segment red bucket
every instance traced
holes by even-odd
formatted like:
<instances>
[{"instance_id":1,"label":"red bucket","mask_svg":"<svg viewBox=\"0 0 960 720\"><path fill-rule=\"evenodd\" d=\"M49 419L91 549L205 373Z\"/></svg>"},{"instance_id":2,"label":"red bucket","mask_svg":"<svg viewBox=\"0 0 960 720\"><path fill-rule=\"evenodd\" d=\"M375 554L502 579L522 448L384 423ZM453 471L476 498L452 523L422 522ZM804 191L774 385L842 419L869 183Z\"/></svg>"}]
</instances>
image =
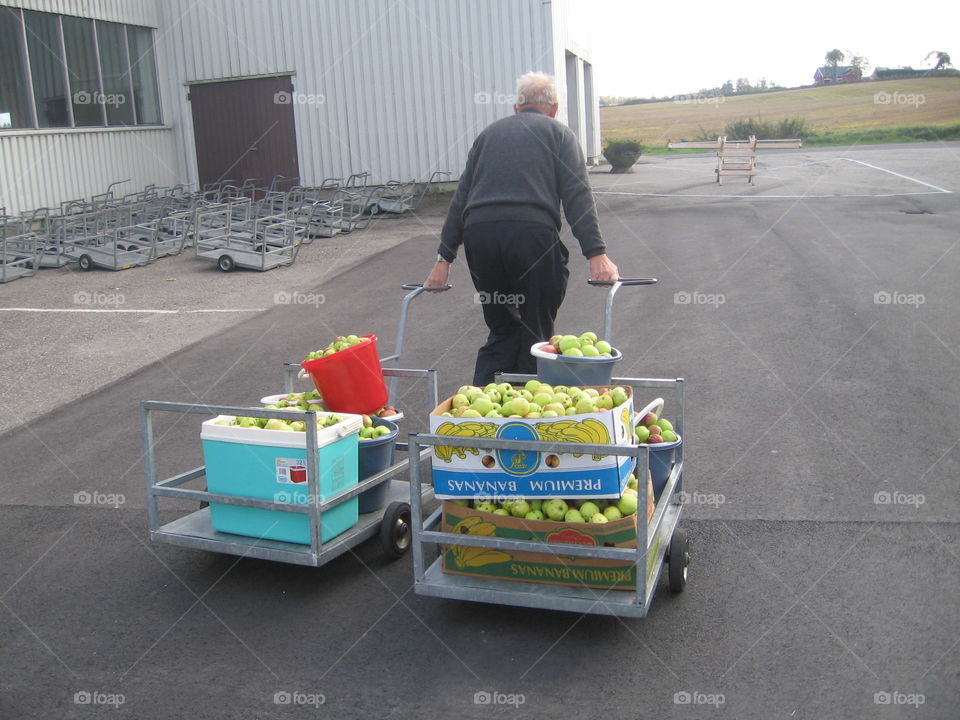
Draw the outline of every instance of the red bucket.
<instances>
[{"instance_id":1,"label":"red bucket","mask_svg":"<svg viewBox=\"0 0 960 720\"><path fill-rule=\"evenodd\" d=\"M356 414L370 414L385 406L389 397L378 354L375 335L362 335L370 341L363 342L327 356L302 362L301 366L309 375L323 398L323 404L329 411Z\"/></svg>"}]
</instances>

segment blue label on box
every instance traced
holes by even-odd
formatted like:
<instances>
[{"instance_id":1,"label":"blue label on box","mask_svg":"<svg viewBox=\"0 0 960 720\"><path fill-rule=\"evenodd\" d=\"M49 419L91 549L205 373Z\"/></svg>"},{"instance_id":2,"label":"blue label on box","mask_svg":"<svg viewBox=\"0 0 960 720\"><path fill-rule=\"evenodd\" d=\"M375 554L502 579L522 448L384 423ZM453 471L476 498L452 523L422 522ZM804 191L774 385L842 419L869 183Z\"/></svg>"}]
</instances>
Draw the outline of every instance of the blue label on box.
<instances>
[{"instance_id":1,"label":"blue label on box","mask_svg":"<svg viewBox=\"0 0 960 720\"><path fill-rule=\"evenodd\" d=\"M475 472L467 470L449 470L433 467L432 476L435 496L440 499L452 499L474 497L490 498L516 496L531 498L572 497L615 498L621 495L633 466L633 458L623 458L619 467L605 468L542 471L525 475L514 475L501 472Z\"/></svg>"},{"instance_id":2,"label":"blue label on box","mask_svg":"<svg viewBox=\"0 0 960 720\"><path fill-rule=\"evenodd\" d=\"M512 476L524 476L533 474L539 468L541 453L519 450L497 450L496 454L498 462L503 471ZM530 424L518 422L501 425L496 434L497 438L528 441L537 441L541 438Z\"/></svg>"}]
</instances>

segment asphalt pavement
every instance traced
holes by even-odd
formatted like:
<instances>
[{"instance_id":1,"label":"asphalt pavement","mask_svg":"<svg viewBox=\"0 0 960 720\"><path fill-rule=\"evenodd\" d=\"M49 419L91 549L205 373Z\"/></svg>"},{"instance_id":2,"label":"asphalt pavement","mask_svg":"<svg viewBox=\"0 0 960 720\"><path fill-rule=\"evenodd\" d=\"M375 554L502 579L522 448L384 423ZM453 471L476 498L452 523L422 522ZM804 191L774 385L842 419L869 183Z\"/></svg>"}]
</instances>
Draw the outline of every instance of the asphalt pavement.
<instances>
[{"instance_id":1,"label":"asphalt pavement","mask_svg":"<svg viewBox=\"0 0 960 720\"><path fill-rule=\"evenodd\" d=\"M9 429L0 436L0 606L0 718L68 718L580 718L955 718L960 701L960 514L957 481L960 458L960 371L958 143L764 153L756 186L735 178L716 185L710 156L643 158L631 175L591 173L609 251L624 276L659 277L658 286L622 288L616 298L612 341L625 354L618 375L685 378L685 527L693 545L687 590L673 596L663 582L647 618L634 620L427 598L414 594L411 557L388 561L372 541L320 568L306 568L155 543L148 540L138 405L144 399L245 405L282 388L281 366L341 333L375 332L384 354L393 350L403 283L423 280L434 256L445 199L437 199L419 215L309 246L290 270L224 275L182 257L124 273L51 271L0 288L3 333L0 362ZM452 291L413 300L402 366L438 370L442 395L469 381L484 327L463 262L454 264ZM157 427L159 468L164 477L202 463L197 417L172 417ZM557 329L581 331L601 326L604 291L586 286L586 264L573 251L570 284ZM245 313L93 313L28 312L77 308L72 296L111 289L124 295L123 309L250 310ZM405 431L424 429L424 387L413 383L400 388ZM168 501L161 512L165 522L194 508ZM71 367L90 380L70 383Z\"/></svg>"}]
</instances>

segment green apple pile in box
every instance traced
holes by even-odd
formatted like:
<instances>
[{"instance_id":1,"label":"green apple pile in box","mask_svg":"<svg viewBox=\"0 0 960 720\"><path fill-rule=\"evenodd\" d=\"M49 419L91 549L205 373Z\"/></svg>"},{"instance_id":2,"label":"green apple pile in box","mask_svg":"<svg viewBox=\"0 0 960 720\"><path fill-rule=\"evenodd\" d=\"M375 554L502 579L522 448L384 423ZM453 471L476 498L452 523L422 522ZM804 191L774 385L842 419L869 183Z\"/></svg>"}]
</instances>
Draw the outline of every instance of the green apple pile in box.
<instances>
[{"instance_id":1,"label":"green apple pile in box","mask_svg":"<svg viewBox=\"0 0 960 720\"><path fill-rule=\"evenodd\" d=\"M556 334L552 336L547 344L539 348L541 351L571 357L599 357L608 358L612 357L612 348L606 340L598 340L596 333L589 331L578 336L569 334Z\"/></svg>"},{"instance_id":2,"label":"green apple pile in box","mask_svg":"<svg viewBox=\"0 0 960 720\"><path fill-rule=\"evenodd\" d=\"M305 361L313 360L330 355L358 344L370 341L369 338L361 337L354 334L344 336L339 336L329 343L327 347L313 351L307 354Z\"/></svg>"},{"instance_id":3,"label":"green apple pile in box","mask_svg":"<svg viewBox=\"0 0 960 720\"><path fill-rule=\"evenodd\" d=\"M496 503L486 500L452 500L456 504L501 516L511 516L528 520L546 520L569 523L605 523L636 514L638 507L638 483L635 475L631 474L628 479L628 484L620 498L615 500L599 499L586 499L568 500L557 498L528 500L523 498L512 498Z\"/></svg>"},{"instance_id":4,"label":"green apple pile in box","mask_svg":"<svg viewBox=\"0 0 960 720\"><path fill-rule=\"evenodd\" d=\"M270 430L306 432L306 422L298 420L290 421L275 418L239 417L226 416L222 419L213 423L219 425ZM318 418L318 427L322 428L334 425L345 420L342 416L335 414L327 414Z\"/></svg>"},{"instance_id":5,"label":"green apple pile in box","mask_svg":"<svg viewBox=\"0 0 960 720\"><path fill-rule=\"evenodd\" d=\"M620 405L628 399L628 391L620 386L603 389L568 386L551 386L536 380L530 380L522 387L515 387L507 383L491 383L482 388L475 386L461 386L451 400L451 410L441 414L450 417L502 417L547 418L604 411Z\"/></svg>"}]
</instances>

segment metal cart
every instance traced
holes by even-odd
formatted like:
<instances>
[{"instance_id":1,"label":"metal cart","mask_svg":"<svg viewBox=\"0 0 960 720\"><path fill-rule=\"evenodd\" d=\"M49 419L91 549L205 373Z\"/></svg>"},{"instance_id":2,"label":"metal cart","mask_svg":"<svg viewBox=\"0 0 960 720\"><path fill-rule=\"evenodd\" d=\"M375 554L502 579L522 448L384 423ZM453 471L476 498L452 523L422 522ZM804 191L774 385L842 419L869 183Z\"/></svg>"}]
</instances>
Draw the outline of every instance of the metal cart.
<instances>
[{"instance_id":1,"label":"metal cart","mask_svg":"<svg viewBox=\"0 0 960 720\"><path fill-rule=\"evenodd\" d=\"M410 548L410 485L396 476L429 456L431 448L421 448L413 456L407 443L396 443L396 448L407 456L380 472L341 492L324 499L320 498L316 415L311 412L150 401L142 401L140 411L145 450L144 459L147 493L146 502L150 537L153 541L229 554L301 565L320 566L376 535L387 557L401 557ZM187 483L205 477L205 465L162 480L157 479L154 434L154 414L160 412L191 413L210 417L222 414L306 421L306 457L308 504L301 504L227 495L182 487ZM293 543L236 535L217 531L212 526L209 506L211 502L298 513L310 516L310 544ZM392 480L384 510L361 514L356 525L326 542L321 542L319 529L323 513L380 484ZM384 375L390 378L426 379L426 405L432 409L438 402L437 370L385 368ZM179 498L199 503L199 509L165 524L160 523L158 502L162 498ZM286 363L284 385L289 389L300 368L299 364ZM432 499L432 488L420 488L418 499L420 503ZM431 288L418 287L407 298ZM405 315L408 306L406 302L402 308Z\"/></svg>"},{"instance_id":2,"label":"metal cart","mask_svg":"<svg viewBox=\"0 0 960 720\"><path fill-rule=\"evenodd\" d=\"M666 565L670 590L680 592L686 583L689 560L689 544L685 533L677 527L682 507L683 443L676 448L675 461L652 516L646 524L639 522L636 548L597 547L444 532L437 529L442 519L442 507L425 517L422 505L417 500L424 486L420 465L410 465L412 540L416 594L428 596L515 606L627 617L647 616L661 574ZM455 545L507 551L531 552L557 556L620 561L634 564L636 579L635 587L629 590L502 580L443 573L442 556L429 560L425 546L441 548ZM649 467L649 445L605 445L456 437L448 435L410 434L411 452L418 453L437 445L492 450L508 450L558 454L574 453L635 458L637 478L646 478ZM666 379L614 377L610 383L665 393L671 404L678 434L683 438L683 378ZM611 286L606 299L605 337L611 337L613 297L621 285L652 284L656 279L602 283ZM646 515L647 485L642 480L638 487L638 520ZM524 382L536 376L503 373L497 379L508 382Z\"/></svg>"}]
</instances>

